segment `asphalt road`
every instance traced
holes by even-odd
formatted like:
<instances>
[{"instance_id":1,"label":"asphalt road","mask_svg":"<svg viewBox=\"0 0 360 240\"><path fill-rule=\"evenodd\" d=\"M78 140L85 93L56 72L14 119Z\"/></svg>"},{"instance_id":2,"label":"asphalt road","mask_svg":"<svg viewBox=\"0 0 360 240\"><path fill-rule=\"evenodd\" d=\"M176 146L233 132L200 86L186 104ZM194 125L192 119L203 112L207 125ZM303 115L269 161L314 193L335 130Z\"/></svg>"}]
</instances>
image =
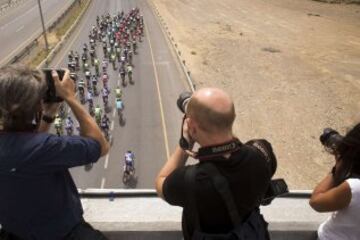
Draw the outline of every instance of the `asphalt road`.
<instances>
[{"instance_id":1,"label":"asphalt road","mask_svg":"<svg viewBox=\"0 0 360 240\"><path fill-rule=\"evenodd\" d=\"M133 73L135 85L128 85L123 89L125 125L121 126L114 111L111 111L108 115L111 121L111 133L113 137L112 146L109 154L99 160L89 172L85 171L83 167L74 168L71 172L78 187L82 189L91 188L124 188L122 181L124 154L127 150L132 150L135 154L135 163L137 182L130 187L145 189L153 189L156 175L177 143L180 131L181 115L176 106L176 100L179 93L187 89L185 78L178 65L157 20L146 1L140 0L124 0L120 1L112 0L98 1L94 0L72 36L68 40L66 45L53 61L51 66L62 67L67 66L67 53L72 49L81 53L83 43L88 41L88 34L93 24L95 24L96 15L107 13L113 14L122 9L127 12L132 8L138 6L144 17L145 27L145 37L139 45L138 55L135 55L134 60L135 67ZM118 80L117 73L109 65L110 79L109 84L112 91L117 84ZM115 100L113 91L109 102L114 106ZM101 97L99 97L94 101L102 106ZM97 52L103 54L100 46Z\"/></svg>"},{"instance_id":2,"label":"asphalt road","mask_svg":"<svg viewBox=\"0 0 360 240\"><path fill-rule=\"evenodd\" d=\"M41 22L38 5L36 0L26 0L25 2L16 7L10 9L7 13L0 17L0 46L1 44L0 53L0 66L7 62L32 41L42 32ZM46 28L59 17L74 0L41 0L42 7Z\"/></svg>"}]
</instances>

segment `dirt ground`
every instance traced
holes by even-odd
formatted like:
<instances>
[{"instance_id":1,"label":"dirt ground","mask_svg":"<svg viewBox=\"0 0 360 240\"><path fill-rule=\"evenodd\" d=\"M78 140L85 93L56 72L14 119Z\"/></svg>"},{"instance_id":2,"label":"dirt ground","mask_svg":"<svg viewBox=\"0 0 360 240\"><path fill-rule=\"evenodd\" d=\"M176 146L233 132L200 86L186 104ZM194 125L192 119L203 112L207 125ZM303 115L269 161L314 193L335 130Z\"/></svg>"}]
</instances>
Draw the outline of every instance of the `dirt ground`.
<instances>
[{"instance_id":1,"label":"dirt ground","mask_svg":"<svg viewBox=\"0 0 360 240\"><path fill-rule=\"evenodd\" d=\"M167 24L187 63L197 87L214 86L222 88L231 94L235 102L237 117L234 133L243 141L253 138L266 138L272 143L278 158L278 168L276 176L285 178L291 189L312 189L316 183L322 179L334 163L333 157L325 152L318 139L324 127L332 127L343 133L350 127L360 120L360 5L329 4L305 0L278 0L274 1L262 0L151 0L156 6Z\"/></svg>"}]
</instances>

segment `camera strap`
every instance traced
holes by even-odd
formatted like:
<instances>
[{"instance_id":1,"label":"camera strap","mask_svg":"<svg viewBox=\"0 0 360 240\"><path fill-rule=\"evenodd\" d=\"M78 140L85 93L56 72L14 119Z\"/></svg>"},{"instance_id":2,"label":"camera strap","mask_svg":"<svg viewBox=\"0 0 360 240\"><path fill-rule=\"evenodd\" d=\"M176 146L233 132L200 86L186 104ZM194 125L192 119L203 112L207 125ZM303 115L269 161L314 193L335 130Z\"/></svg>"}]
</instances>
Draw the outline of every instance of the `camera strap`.
<instances>
[{"instance_id":1,"label":"camera strap","mask_svg":"<svg viewBox=\"0 0 360 240\"><path fill-rule=\"evenodd\" d=\"M236 138L234 138L234 139L228 142L218 145L210 146L199 148L196 158L200 160L205 160L211 158L218 157L226 154L230 154L234 152L239 150L242 145L242 143Z\"/></svg>"}]
</instances>

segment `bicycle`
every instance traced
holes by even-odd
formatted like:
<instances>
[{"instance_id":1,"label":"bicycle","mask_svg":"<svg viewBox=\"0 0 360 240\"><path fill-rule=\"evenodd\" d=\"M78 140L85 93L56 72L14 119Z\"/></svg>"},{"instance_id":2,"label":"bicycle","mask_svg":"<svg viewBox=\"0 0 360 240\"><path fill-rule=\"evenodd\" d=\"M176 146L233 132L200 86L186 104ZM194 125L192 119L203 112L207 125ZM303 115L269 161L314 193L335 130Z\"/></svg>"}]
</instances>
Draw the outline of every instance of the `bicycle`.
<instances>
[{"instance_id":1,"label":"bicycle","mask_svg":"<svg viewBox=\"0 0 360 240\"><path fill-rule=\"evenodd\" d=\"M123 177L122 180L124 185L128 185L131 180L135 177L135 168L133 167L129 168L131 167L125 166L124 169L123 173Z\"/></svg>"}]
</instances>

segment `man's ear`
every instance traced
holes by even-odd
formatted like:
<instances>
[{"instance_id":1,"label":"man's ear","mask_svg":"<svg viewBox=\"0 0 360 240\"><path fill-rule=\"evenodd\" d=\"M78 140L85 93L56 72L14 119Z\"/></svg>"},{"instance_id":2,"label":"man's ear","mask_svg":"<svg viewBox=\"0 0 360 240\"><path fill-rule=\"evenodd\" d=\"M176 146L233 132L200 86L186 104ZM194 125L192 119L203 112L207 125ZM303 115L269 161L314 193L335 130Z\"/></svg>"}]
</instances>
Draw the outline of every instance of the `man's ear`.
<instances>
[{"instance_id":1,"label":"man's ear","mask_svg":"<svg viewBox=\"0 0 360 240\"><path fill-rule=\"evenodd\" d=\"M188 131L190 135L190 136L194 136L195 133L196 135L196 130L198 126L196 125L198 125L194 119L190 118L189 117L187 122L188 124Z\"/></svg>"}]
</instances>

